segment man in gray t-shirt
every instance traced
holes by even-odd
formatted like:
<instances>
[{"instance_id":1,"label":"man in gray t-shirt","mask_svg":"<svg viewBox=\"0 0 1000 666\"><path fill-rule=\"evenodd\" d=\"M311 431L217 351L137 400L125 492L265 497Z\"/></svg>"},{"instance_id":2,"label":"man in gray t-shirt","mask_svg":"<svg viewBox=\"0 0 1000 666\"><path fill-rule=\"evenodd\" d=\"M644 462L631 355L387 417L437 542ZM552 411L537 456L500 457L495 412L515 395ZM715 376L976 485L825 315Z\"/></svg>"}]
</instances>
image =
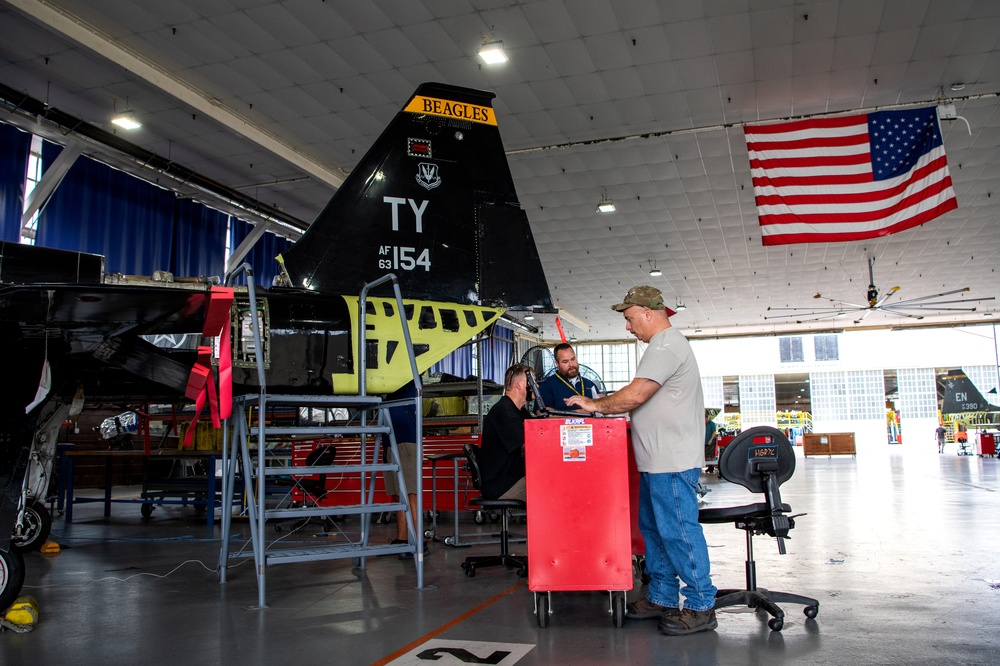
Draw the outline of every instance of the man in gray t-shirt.
<instances>
[{"instance_id":1,"label":"man in gray t-shirt","mask_svg":"<svg viewBox=\"0 0 1000 666\"><path fill-rule=\"evenodd\" d=\"M687 339L670 324L669 317L676 314L664 305L660 290L642 285L629 291L623 301L612 308L624 314L627 330L648 345L631 383L612 395L596 400L576 395L566 399L566 404L592 412L611 413L631 412L632 441L640 477L639 526L646 543L646 571L650 578L647 596L628 607L627 616L634 619L658 619L660 632L667 635L684 635L717 628L717 621L714 609L716 589L711 582L707 546L698 517L697 489L704 460L704 403L699 368ZM680 594L686 599L680 610Z\"/></svg>"}]
</instances>

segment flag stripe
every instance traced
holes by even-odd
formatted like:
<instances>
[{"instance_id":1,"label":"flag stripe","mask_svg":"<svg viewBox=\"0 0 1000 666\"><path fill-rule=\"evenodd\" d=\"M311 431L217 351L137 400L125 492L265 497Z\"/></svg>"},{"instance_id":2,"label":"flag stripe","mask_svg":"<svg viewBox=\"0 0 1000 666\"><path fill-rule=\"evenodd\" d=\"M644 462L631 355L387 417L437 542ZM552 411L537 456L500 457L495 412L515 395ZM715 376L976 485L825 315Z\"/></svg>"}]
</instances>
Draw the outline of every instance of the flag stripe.
<instances>
[{"instance_id":1,"label":"flag stripe","mask_svg":"<svg viewBox=\"0 0 1000 666\"><path fill-rule=\"evenodd\" d=\"M946 213L957 208L957 203L954 198L950 198L939 206L890 226L860 230L853 226L846 230L823 230L817 233L807 226L808 231L799 231L795 229L783 229L779 227L770 227L775 230L771 232L765 231L761 241L764 246L772 245L860 240L882 237L921 225Z\"/></svg>"},{"instance_id":2,"label":"flag stripe","mask_svg":"<svg viewBox=\"0 0 1000 666\"><path fill-rule=\"evenodd\" d=\"M758 181L766 181L766 179L753 178L757 206L761 208L783 204L790 208L802 205L823 205L826 201L845 204L880 201L890 197L906 196L905 191L917 184L931 186L935 183L950 178L944 156L941 156L915 169L909 178L898 177L888 181L873 181L851 187L835 188L822 182L816 186L801 187L787 186L780 188L783 193L779 193L776 186L769 184L758 185Z\"/></svg>"},{"instance_id":3,"label":"flag stripe","mask_svg":"<svg viewBox=\"0 0 1000 666\"><path fill-rule=\"evenodd\" d=\"M878 112L867 115L814 119L745 128L749 161L764 245L874 238L920 225L957 207L934 107Z\"/></svg>"},{"instance_id":4,"label":"flag stripe","mask_svg":"<svg viewBox=\"0 0 1000 666\"><path fill-rule=\"evenodd\" d=\"M891 205L876 209L865 207L852 208L844 205L828 206L829 212L819 212L807 214L783 213L760 214L760 225L800 223L813 224L820 224L850 222L870 222L884 220L904 210L919 206L923 202L929 200L937 202L940 194L949 192L951 185L951 177L895 201Z\"/></svg>"}]
</instances>

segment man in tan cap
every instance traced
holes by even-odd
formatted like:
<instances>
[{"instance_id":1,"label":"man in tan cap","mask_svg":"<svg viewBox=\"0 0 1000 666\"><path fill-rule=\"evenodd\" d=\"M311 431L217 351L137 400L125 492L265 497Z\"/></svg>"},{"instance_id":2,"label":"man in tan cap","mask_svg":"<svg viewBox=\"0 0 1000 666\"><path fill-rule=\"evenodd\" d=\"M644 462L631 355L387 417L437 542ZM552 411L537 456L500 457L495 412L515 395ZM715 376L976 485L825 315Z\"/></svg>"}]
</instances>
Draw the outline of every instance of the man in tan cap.
<instances>
[{"instance_id":1,"label":"man in tan cap","mask_svg":"<svg viewBox=\"0 0 1000 666\"><path fill-rule=\"evenodd\" d=\"M684 635L716 628L715 589L711 581L707 546L698 517L698 498L696 490L704 460L704 403L700 373L688 340L668 320L675 313L664 305L661 291L651 286L636 286L628 292L622 302L611 307L625 316L627 330L648 344L631 383L610 396L595 400L580 396L569 397L566 404L592 412L613 413L631 412L632 442L640 475L639 526L646 543L645 564L650 579L647 596L628 606L627 616L634 619L659 619L659 632L668 635ZM684 595L684 607L680 610L680 593Z\"/></svg>"}]
</instances>

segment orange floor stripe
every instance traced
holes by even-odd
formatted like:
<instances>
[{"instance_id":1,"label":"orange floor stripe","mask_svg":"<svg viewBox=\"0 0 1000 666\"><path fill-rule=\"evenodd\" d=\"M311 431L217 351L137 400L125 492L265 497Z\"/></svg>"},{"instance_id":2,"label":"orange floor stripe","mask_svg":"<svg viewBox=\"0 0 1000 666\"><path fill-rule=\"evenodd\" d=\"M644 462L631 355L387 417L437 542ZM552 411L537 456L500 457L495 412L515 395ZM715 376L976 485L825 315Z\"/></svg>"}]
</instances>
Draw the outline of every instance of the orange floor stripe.
<instances>
[{"instance_id":1,"label":"orange floor stripe","mask_svg":"<svg viewBox=\"0 0 1000 666\"><path fill-rule=\"evenodd\" d=\"M372 666L384 666L393 660L403 655L468 618L496 602L506 596L510 595L518 589L526 585L527 580L523 580L508 589L489 599L449 622L421 637L415 640L391 654L373 663Z\"/></svg>"}]
</instances>

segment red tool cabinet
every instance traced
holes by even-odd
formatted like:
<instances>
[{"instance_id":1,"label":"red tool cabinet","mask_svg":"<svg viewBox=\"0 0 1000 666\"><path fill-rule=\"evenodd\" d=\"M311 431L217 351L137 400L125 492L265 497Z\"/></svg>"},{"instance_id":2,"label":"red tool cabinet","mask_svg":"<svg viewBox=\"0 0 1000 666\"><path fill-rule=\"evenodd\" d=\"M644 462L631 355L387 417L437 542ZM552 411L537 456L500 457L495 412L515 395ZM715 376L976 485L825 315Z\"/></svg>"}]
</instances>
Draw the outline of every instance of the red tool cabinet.
<instances>
[{"instance_id":1,"label":"red tool cabinet","mask_svg":"<svg viewBox=\"0 0 1000 666\"><path fill-rule=\"evenodd\" d=\"M631 530L627 456L626 423L624 418L550 418L525 421L526 482L528 515L528 587L534 594L535 610L539 626L547 627L552 591L609 591L609 606L614 626L622 626L625 609L625 592L632 589Z\"/></svg>"}]
</instances>

